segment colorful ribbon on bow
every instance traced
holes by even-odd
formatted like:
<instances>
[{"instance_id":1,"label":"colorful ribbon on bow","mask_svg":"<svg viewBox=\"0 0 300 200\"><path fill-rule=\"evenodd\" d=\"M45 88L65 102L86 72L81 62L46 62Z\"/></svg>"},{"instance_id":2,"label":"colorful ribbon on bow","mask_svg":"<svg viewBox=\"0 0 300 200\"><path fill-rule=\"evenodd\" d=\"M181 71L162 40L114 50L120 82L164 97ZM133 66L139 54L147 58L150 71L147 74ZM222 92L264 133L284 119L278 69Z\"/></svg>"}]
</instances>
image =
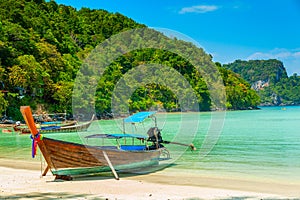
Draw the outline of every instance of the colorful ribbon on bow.
<instances>
[{"instance_id":1,"label":"colorful ribbon on bow","mask_svg":"<svg viewBox=\"0 0 300 200\"><path fill-rule=\"evenodd\" d=\"M42 140L42 135L39 133L34 136L31 135L30 137L32 140L32 158L34 158L36 154L37 146L37 145L40 140Z\"/></svg>"}]
</instances>

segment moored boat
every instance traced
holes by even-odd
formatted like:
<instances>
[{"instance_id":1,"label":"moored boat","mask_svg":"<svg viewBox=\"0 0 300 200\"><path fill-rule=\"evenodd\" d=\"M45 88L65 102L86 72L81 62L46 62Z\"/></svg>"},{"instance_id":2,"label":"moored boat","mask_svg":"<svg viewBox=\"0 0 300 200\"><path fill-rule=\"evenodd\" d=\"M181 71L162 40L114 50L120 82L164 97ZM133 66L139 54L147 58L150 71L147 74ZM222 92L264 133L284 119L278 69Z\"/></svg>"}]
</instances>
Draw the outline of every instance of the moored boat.
<instances>
[{"instance_id":1,"label":"moored boat","mask_svg":"<svg viewBox=\"0 0 300 200\"><path fill-rule=\"evenodd\" d=\"M167 159L170 157L168 151L161 143L173 143L162 140L159 129L156 127L151 128L148 132L148 136L133 135L124 133L118 134L96 134L85 137L88 138L115 139L117 140L131 138L133 143L134 140L140 140L140 144L134 143L128 144L128 140L124 145L117 142L117 145L87 145L59 140L43 137L35 125L31 112L30 107L26 106L21 106L21 112L31 132L33 140L33 145L32 156L35 157L37 144L48 165L43 174L44 176L50 168L52 174L59 178L70 180L75 175L90 174L108 171L112 171L116 179L119 179L117 172L119 170L140 168L158 165L163 155L163 159ZM125 119L124 122L134 123L136 120L140 121L153 114L153 112L145 112L143 113L138 113L138 117L134 116ZM193 148L194 149L193 145L185 145ZM151 145L146 145L149 141ZM177 143L177 144L184 145L184 144Z\"/></svg>"},{"instance_id":2,"label":"moored boat","mask_svg":"<svg viewBox=\"0 0 300 200\"><path fill-rule=\"evenodd\" d=\"M8 128L12 127L17 123L15 121L11 120L1 120L0 123L0 128Z\"/></svg>"},{"instance_id":3,"label":"moored boat","mask_svg":"<svg viewBox=\"0 0 300 200\"><path fill-rule=\"evenodd\" d=\"M82 131L86 131L94 120L94 115L91 120L87 122L79 124L75 121L70 122L61 124L44 126L40 126L38 129L40 133L48 133L67 132L71 132ZM26 127L15 125L14 127L13 125L14 131L19 132L22 134L29 134L31 133L29 128L27 127Z\"/></svg>"}]
</instances>

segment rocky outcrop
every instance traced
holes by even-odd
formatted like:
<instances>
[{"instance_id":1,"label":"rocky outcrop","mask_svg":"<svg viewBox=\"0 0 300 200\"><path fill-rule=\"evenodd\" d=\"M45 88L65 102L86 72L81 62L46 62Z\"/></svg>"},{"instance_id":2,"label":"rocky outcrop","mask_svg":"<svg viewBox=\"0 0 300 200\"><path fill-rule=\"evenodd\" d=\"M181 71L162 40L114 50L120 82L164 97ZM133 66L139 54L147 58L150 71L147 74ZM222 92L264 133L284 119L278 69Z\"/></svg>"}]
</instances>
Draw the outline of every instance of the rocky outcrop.
<instances>
[{"instance_id":1,"label":"rocky outcrop","mask_svg":"<svg viewBox=\"0 0 300 200\"><path fill-rule=\"evenodd\" d=\"M265 81L261 80L259 80L255 82L251 85L251 88L255 90L256 91L258 91L264 89L264 88L269 86L269 80Z\"/></svg>"}]
</instances>

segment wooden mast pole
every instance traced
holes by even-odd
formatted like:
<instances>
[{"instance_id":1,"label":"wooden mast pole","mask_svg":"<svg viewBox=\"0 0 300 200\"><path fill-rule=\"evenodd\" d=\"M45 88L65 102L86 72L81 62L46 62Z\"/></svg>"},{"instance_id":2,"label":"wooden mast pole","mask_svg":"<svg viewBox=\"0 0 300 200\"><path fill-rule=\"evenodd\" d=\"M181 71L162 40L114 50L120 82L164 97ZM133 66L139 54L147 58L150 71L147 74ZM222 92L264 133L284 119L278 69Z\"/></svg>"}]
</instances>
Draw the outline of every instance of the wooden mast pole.
<instances>
[{"instance_id":1,"label":"wooden mast pole","mask_svg":"<svg viewBox=\"0 0 300 200\"><path fill-rule=\"evenodd\" d=\"M29 106L21 106L20 110L25 121L27 125L30 130L32 137L32 138L36 138L35 137L39 132L37 128L36 127L32 113L32 112ZM42 176L45 176L49 170L50 168L48 164L47 166L43 173L42 172Z\"/></svg>"},{"instance_id":2,"label":"wooden mast pole","mask_svg":"<svg viewBox=\"0 0 300 200\"><path fill-rule=\"evenodd\" d=\"M37 135L39 131L37 130L32 114L31 110L29 106L21 106L20 110L27 125L30 130L31 133L33 137Z\"/></svg>"}]
</instances>

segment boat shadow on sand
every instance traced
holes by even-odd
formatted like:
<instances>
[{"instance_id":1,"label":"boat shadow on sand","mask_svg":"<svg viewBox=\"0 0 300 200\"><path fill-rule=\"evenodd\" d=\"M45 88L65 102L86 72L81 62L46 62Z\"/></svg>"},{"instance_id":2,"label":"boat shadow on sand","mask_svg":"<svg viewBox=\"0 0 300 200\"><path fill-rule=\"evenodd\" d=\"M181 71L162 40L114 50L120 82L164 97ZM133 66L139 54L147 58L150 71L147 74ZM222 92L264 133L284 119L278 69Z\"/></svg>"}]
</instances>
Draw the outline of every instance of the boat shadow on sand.
<instances>
[{"instance_id":1,"label":"boat shadow on sand","mask_svg":"<svg viewBox=\"0 0 300 200\"><path fill-rule=\"evenodd\" d=\"M150 175L154 173L162 171L167 168L172 167L177 165L173 163L171 164L160 164L157 166L147 167L139 169L125 170L121 170L117 171L120 178L120 179L124 178L137 177L143 175ZM55 178L46 182L54 182L73 181L90 181L101 180L105 180L116 179L112 176L112 172L107 171L109 172L102 172L91 174L78 175L70 177L70 179L66 179L58 177L52 176Z\"/></svg>"}]
</instances>

